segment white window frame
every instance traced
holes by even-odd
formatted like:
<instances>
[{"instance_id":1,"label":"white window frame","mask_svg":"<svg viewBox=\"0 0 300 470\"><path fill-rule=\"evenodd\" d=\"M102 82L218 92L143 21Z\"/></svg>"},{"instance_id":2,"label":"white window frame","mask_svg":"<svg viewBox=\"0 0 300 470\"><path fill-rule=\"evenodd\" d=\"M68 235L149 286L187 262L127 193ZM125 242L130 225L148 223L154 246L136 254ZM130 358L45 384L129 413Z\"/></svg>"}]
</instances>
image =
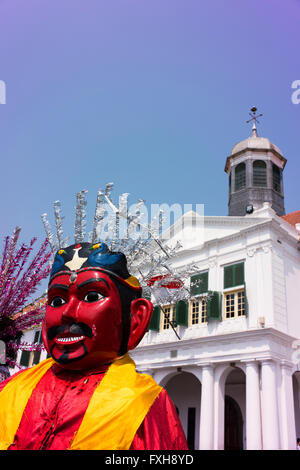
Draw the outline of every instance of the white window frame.
<instances>
[{"instance_id":1,"label":"white window frame","mask_svg":"<svg viewBox=\"0 0 300 470\"><path fill-rule=\"evenodd\" d=\"M245 286L243 285L241 286L237 286L233 288L229 288L224 290L223 293L223 314L222 316L223 320L228 320L238 318L245 318L246 316L246 307ZM233 295L233 316L227 316L227 296L229 295ZM239 315L239 293L243 293L243 307L242 309L243 313Z\"/></svg>"},{"instance_id":2,"label":"white window frame","mask_svg":"<svg viewBox=\"0 0 300 470\"><path fill-rule=\"evenodd\" d=\"M169 319L171 322L176 320L176 304L169 304L167 305L163 305L161 306L160 325L160 332L161 332L172 329L171 328L170 322L169 324L166 319L166 315L164 312L169 313L165 311L168 309L170 309L170 315Z\"/></svg>"},{"instance_id":3,"label":"white window frame","mask_svg":"<svg viewBox=\"0 0 300 470\"><path fill-rule=\"evenodd\" d=\"M201 295L191 299L189 303L189 305L188 326L200 325L207 324L208 320L207 319L207 296L205 295ZM196 313L198 313L198 321L193 321L193 313L197 314L193 311L194 305L193 307L194 302L198 302L199 311Z\"/></svg>"}]
</instances>

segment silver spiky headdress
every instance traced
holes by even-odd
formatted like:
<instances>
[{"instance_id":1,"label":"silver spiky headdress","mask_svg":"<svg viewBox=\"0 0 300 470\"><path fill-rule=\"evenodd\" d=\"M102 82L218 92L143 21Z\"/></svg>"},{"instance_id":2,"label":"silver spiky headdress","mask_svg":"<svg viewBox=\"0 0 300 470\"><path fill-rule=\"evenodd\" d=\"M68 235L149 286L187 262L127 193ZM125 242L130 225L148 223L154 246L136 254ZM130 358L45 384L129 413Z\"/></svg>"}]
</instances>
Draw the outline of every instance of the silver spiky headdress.
<instances>
[{"instance_id":1,"label":"silver spiky headdress","mask_svg":"<svg viewBox=\"0 0 300 470\"><path fill-rule=\"evenodd\" d=\"M87 241L91 243L97 243L101 241L107 244L111 251L121 251L126 257L129 271L138 278L143 289L148 295L152 295L155 304L161 304L172 303L190 297L190 292L188 283L190 276L200 269L193 263L174 269L175 257L182 248L181 242L177 242L174 246L170 246L169 240L162 237L162 230L164 218L164 213L160 208L149 223L144 221L143 212L144 200L139 199L130 213L128 209L128 193L120 194L118 206L112 199L113 183L108 183L103 191L99 189L96 200L96 204L91 231L86 234L86 209L87 203L86 199L87 191L83 190L76 194L75 222L74 227L74 243L84 243L87 234ZM63 219L60 201L54 201L54 213L56 230L54 235L46 213L42 214L42 219L53 255L59 250L73 243L63 236ZM166 283L179 282L181 287L177 289L166 287Z\"/></svg>"}]
</instances>

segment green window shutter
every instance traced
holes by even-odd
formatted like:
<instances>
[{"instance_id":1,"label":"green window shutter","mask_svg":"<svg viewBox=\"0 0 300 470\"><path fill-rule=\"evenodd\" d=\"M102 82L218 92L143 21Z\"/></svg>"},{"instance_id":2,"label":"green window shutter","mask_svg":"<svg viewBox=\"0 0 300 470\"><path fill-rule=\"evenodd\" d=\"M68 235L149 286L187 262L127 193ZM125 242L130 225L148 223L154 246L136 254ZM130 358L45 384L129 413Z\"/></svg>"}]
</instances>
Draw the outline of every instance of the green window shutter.
<instances>
[{"instance_id":1,"label":"green window shutter","mask_svg":"<svg viewBox=\"0 0 300 470\"><path fill-rule=\"evenodd\" d=\"M150 330L159 331L160 327L160 306L155 306L153 310L153 311L150 322L149 327Z\"/></svg>"},{"instance_id":2,"label":"green window shutter","mask_svg":"<svg viewBox=\"0 0 300 470\"><path fill-rule=\"evenodd\" d=\"M224 269L224 289L228 288L233 286L233 266L225 266Z\"/></svg>"},{"instance_id":3,"label":"green window shutter","mask_svg":"<svg viewBox=\"0 0 300 470\"><path fill-rule=\"evenodd\" d=\"M221 301L221 293L217 292L210 292L210 295L207 301L207 319L210 320L222 320Z\"/></svg>"},{"instance_id":4,"label":"green window shutter","mask_svg":"<svg viewBox=\"0 0 300 470\"><path fill-rule=\"evenodd\" d=\"M176 303L176 321L177 325L189 326L188 325L188 302L183 300L181 300Z\"/></svg>"},{"instance_id":5,"label":"green window shutter","mask_svg":"<svg viewBox=\"0 0 300 470\"><path fill-rule=\"evenodd\" d=\"M201 280L200 287L201 293L206 293L208 290L208 271L206 272L201 274Z\"/></svg>"},{"instance_id":6,"label":"green window shutter","mask_svg":"<svg viewBox=\"0 0 300 470\"><path fill-rule=\"evenodd\" d=\"M35 365L39 363L41 354L41 351L36 350L33 354L33 365ZM37 330L35 333L34 339L34 343L40 343L41 335L41 330Z\"/></svg>"},{"instance_id":7,"label":"green window shutter","mask_svg":"<svg viewBox=\"0 0 300 470\"><path fill-rule=\"evenodd\" d=\"M190 292L192 296L205 293L208 291L208 271L203 273L202 273L192 276L191 275L190 284Z\"/></svg>"},{"instance_id":8,"label":"green window shutter","mask_svg":"<svg viewBox=\"0 0 300 470\"><path fill-rule=\"evenodd\" d=\"M244 284L244 263L237 263L237 264L224 267L224 289Z\"/></svg>"},{"instance_id":9,"label":"green window shutter","mask_svg":"<svg viewBox=\"0 0 300 470\"><path fill-rule=\"evenodd\" d=\"M33 364L35 365L39 363L41 354L41 351L34 351Z\"/></svg>"},{"instance_id":10,"label":"green window shutter","mask_svg":"<svg viewBox=\"0 0 300 470\"><path fill-rule=\"evenodd\" d=\"M34 344L35 343L39 342L40 330L39 330L35 332L34 340Z\"/></svg>"},{"instance_id":11,"label":"green window shutter","mask_svg":"<svg viewBox=\"0 0 300 470\"><path fill-rule=\"evenodd\" d=\"M233 266L235 267L234 272L235 276L234 277L234 282L235 280L234 286L236 286L244 284L244 263L240 263Z\"/></svg>"},{"instance_id":12,"label":"green window shutter","mask_svg":"<svg viewBox=\"0 0 300 470\"><path fill-rule=\"evenodd\" d=\"M20 365L23 366L28 367L29 363L30 355L30 351L23 350L21 356L20 361Z\"/></svg>"},{"instance_id":13,"label":"green window shutter","mask_svg":"<svg viewBox=\"0 0 300 470\"><path fill-rule=\"evenodd\" d=\"M200 276L198 275L192 275L190 279L190 292L191 296L197 295L198 293L200 282Z\"/></svg>"}]
</instances>

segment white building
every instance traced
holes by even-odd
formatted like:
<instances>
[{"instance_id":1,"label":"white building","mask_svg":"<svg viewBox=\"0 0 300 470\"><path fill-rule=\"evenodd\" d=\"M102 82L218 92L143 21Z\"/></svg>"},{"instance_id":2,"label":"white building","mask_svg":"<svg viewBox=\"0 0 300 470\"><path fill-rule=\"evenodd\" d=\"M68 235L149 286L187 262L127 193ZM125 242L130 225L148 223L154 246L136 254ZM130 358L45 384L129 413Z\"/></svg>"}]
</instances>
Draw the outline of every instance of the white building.
<instances>
[{"instance_id":1,"label":"white building","mask_svg":"<svg viewBox=\"0 0 300 470\"><path fill-rule=\"evenodd\" d=\"M229 211L232 216L204 217L204 243L199 244L197 236L193 236L192 213L185 214L174 226L174 239L181 239L184 247L175 261L178 267L193 261L199 266L200 287L177 315L179 341L160 308L155 308L150 329L139 346L131 354L137 365L138 370L150 373L156 381L167 389L178 410L190 447L198 449L295 449L300 431L300 353L297 341L300 337L299 307L300 303L300 276L299 225L291 225L300 220L300 212L281 218L283 207L282 171L286 161L279 150L266 139L258 137L254 126L251 137L236 145L226 163L226 170L230 177ZM176 318L176 306L163 306L171 320ZM213 302L206 302L208 290L214 292ZM236 169L242 162L244 174Z\"/></svg>"},{"instance_id":2,"label":"white building","mask_svg":"<svg viewBox=\"0 0 300 470\"><path fill-rule=\"evenodd\" d=\"M300 347L300 325L299 316L300 294L300 268L299 233L300 212L282 217L284 210L282 171L286 162L279 149L267 139L258 137L254 126L251 136L235 146L227 160L225 169L229 176L229 216L205 216L201 241L193 227L193 213L188 213L174 224L172 241L181 240L184 245L174 262L177 267L194 262L199 266L199 273L195 277L200 281L199 286L193 288L190 300L178 306L163 306L170 319L177 320L176 330L179 340L159 307L155 307L149 330L140 344L131 354L139 371L151 374L157 382L165 387L176 405L190 448L205 449L296 449L296 438L300 436ZM28 366L46 356L28 352L22 363ZM23 340L33 340L33 332L28 332ZM213 293L207 301L208 290Z\"/></svg>"}]
</instances>

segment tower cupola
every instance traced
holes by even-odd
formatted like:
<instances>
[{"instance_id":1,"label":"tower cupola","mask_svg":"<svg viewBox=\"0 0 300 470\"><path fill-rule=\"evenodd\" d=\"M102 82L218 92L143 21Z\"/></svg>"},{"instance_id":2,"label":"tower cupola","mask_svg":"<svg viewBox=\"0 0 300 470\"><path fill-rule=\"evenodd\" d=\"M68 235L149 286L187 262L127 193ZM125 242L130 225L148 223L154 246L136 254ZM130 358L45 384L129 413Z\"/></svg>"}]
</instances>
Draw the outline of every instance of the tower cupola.
<instances>
[{"instance_id":1,"label":"tower cupola","mask_svg":"<svg viewBox=\"0 0 300 470\"><path fill-rule=\"evenodd\" d=\"M252 131L250 136L235 145L232 150L226 161L225 170L229 178L229 189L228 216L242 216L256 208L262 207L264 202L270 202L271 206L280 217L285 214L284 204L283 181L282 175L286 162L280 149L266 138L258 136L256 124L258 121L256 114L257 108L253 107L250 114L251 118L248 122L253 121Z\"/></svg>"}]
</instances>

